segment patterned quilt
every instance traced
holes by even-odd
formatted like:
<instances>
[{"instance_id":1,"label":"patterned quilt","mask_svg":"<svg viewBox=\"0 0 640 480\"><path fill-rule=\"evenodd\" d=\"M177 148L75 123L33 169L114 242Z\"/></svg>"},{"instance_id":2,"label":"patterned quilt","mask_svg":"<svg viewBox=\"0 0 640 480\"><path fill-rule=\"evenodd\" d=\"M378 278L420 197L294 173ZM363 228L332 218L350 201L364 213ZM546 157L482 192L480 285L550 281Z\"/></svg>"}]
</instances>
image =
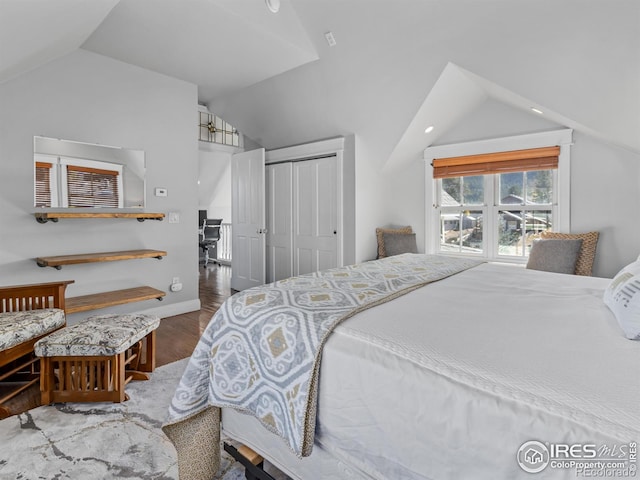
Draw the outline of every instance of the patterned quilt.
<instances>
[{"instance_id":1,"label":"patterned quilt","mask_svg":"<svg viewBox=\"0 0 640 480\"><path fill-rule=\"evenodd\" d=\"M334 327L359 312L390 300L425 285L478 265L481 261L419 254L406 254L291 278L241 292L228 299L214 315L192 356L171 403L167 425L172 425L196 416L210 406L229 407L254 415L269 430L282 437L299 457L311 454L315 429L318 378L322 347Z\"/></svg>"}]
</instances>

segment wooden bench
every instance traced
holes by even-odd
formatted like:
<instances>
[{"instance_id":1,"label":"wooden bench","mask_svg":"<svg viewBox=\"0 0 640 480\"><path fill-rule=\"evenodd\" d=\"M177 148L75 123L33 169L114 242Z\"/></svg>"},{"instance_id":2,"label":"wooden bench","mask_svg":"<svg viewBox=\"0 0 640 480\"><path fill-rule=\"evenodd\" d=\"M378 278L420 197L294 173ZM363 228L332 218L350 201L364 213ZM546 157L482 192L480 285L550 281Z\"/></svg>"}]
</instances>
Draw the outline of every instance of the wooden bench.
<instances>
[{"instance_id":1,"label":"wooden bench","mask_svg":"<svg viewBox=\"0 0 640 480\"><path fill-rule=\"evenodd\" d=\"M66 327L38 341L35 346L35 354L42 358L41 375L41 400L43 405L59 402L99 402L103 401L122 402L128 399L125 393L125 385L132 380L149 380L149 373L155 369L155 331L160 321L159 317L153 315L131 314L109 314L91 317L80 323Z\"/></svg>"},{"instance_id":2,"label":"wooden bench","mask_svg":"<svg viewBox=\"0 0 640 480\"><path fill-rule=\"evenodd\" d=\"M34 344L46 335L65 326L65 289L73 280L47 283L0 287L0 392L0 419L10 415L10 409L4 404L39 381L38 358L34 356Z\"/></svg>"}]
</instances>

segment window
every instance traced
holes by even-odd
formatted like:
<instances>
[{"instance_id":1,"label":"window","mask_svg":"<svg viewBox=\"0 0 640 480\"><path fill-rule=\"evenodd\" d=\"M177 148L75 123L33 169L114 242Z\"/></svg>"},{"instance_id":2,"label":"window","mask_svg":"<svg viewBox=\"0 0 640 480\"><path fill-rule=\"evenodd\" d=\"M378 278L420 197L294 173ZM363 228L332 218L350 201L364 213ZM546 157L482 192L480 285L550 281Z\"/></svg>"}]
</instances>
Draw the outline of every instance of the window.
<instances>
[{"instance_id":1,"label":"window","mask_svg":"<svg viewBox=\"0 0 640 480\"><path fill-rule=\"evenodd\" d=\"M554 197L556 179L555 170L539 170L477 176L443 178L438 181L439 202L437 208L440 220L440 252L475 254L493 258L502 257L524 258L528 256L533 240L539 238L541 231L552 230L555 206ZM493 242L484 241L493 237Z\"/></svg>"},{"instance_id":2,"label":"window","mask_svg":"<svg viewBox=\"0 0 640 480\"><path fill-rule=\"evenodd\" d=\"M52 164L45 162L35 162L35 207L51 207L51 193L52 189L51 186L52 176L51 174Z\"/></svg>"},{"instance_id":3,"label":"window","mask_svg":"<svg viewBox=\"0 0 640 480\"><path fill-rule=\"evenodd\" d=\"M201 111L199 114L199 140L211 143L216 143L238 147L240 146L240 135L237 129L217 116L211 113Z\"/></svg>"},{"instance_id":4,"label":"window","mask_svg":"<svg viewBox=\"0 0 640 480\"><path fill-rule=\"evenodd\" d=\"M101 161L67 157L59 157L39 154L35 164L35 206L40 207L99 207L122 208L123 204L122 194L123 190L123 165Z\"/></svg>"},{"instance_id":5,"label":"window","mask_svg":"<svg viewBox=\"0 0 640 480\"><path fill-rule=\"evenodd\" d=\"M458 150L468 154L460 156L447 155L435 156L442 153L457 152L455 146L434 147L425 151L425 158L429 153L432 161L428 162L427 197L433 199L427 209L428 230L426 252L434 253L475 256L487 259L519 263L526 261L533 242L545 230L568 231L568 149L562 141L560 146L542 147L473 154L473 144L461 144ZM480 149L488 149L487 145L481 144Z\"/></svg>"},{"instance_id":6,"label":"window","mask_svg":"<svg viewBox=\"0 0 640 480\"><path fill-rule=\"evenodd\" d=\"M119 207L118 171L81 167L74 165L67 165L67 173L66 178L68 207L111 207L115 208Z\"/></svg>"}]
</instances>

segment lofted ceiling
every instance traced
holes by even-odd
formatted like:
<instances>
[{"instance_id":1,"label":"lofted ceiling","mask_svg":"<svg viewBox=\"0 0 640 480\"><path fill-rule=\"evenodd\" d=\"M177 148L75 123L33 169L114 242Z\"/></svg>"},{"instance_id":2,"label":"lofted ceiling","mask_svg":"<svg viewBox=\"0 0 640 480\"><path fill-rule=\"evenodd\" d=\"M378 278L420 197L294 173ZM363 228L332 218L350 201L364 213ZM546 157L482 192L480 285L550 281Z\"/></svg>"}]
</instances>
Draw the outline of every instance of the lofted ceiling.
<instances>
[{"instance_id":1,"label":"lofted ceiling","mask_svg":"<svg viewBox=\"0 0 640 480\"><path fill-rule=\"evenodd\" d=\"M279 13L273 15L262 0L120 0L94 33L82 44L82 48L174 77L186 80L199 86L199 102L206 103L220 95L231 93L304 64L319 59L288 0L281 0Z\"/></svg>"},{"instance_id":2,"label":"lofted ceiling","mask_svg":"<svg viewBox=\"0 0 640 480\"><path fill-rule=\"evenodd\" d=\"M281 0L278 14L271 13L263 0L0 0L0 83L46 62L80 48L193 83L199 86L199 102L207 103L217 96L236 91L319 58L289 1Z\"/></svg>"},{"instance_id":3,"label":"lofted ceiling","mask_svg":"<svg viewBox=\"0 0 640 480\"><path fill-rule=\"evenodd\" d=\"M487 99L499 101L533 115L529 107L538 106L550 121L640 153L640 5L637 0L399 0L280 0L280 12L272 14L261 0L0 0L0 84L80 48L190 82L198 85L199 102L207 105L268 149L352 132L370 141L370 148L389 165L399 165L421 152ZM338 45L328 46L323 35L332 30ZM424 135L425 125L437 126L432 135Z\"/></svg>"}]
</instances>

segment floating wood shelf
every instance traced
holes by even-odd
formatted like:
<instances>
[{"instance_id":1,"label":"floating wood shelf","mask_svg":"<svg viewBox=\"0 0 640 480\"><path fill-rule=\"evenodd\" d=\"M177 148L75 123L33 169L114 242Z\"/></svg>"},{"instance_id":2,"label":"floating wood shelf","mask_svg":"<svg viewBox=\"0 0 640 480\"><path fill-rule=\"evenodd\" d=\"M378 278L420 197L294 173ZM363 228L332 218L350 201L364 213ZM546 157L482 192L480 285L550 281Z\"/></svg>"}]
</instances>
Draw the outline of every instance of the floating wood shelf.
<instances>
[{"instance_id":1,"label":"floating wood shelf","mask_svg":"<svg viewBox=\"0 0 640 480\"><path fill-rule=\"evenodd\" d=\"M164 251L144 249L145 250L134 250L111 252L96 253L67 255L61 256L39 257L35 259L39 267L52 267L60 270L63 265L82 264L87 263L102 262L148 258L154 258L161 259L168 254Z\"/></svg>"},{"instance_id":2,"label":"floating wood shelf","mask_svg":"<svg viewBox=\"0 0 640 480\"><path fill-rule=\"evenodd\" d=\"M156 220L161 221L165 218L165 213L113 213L85 212L81 213L73 212L36 212L34 214L38 223L46 223L50 220L57 223L59 219L64 218L134 218L141 222L145 220Z\"/></svg>"},{"instance_id":3,"label":"floating wood shelf","mask_svg":"<svg viewBox=\"0 0 640 480\"><path fill-rule=\"evenodd\" d=\"M65 312L68 314L104 308L112 306L154 299L162 300L166 293L148 286L132 288L69 298L66 299Z\"/></svg>"}]
</instances>

